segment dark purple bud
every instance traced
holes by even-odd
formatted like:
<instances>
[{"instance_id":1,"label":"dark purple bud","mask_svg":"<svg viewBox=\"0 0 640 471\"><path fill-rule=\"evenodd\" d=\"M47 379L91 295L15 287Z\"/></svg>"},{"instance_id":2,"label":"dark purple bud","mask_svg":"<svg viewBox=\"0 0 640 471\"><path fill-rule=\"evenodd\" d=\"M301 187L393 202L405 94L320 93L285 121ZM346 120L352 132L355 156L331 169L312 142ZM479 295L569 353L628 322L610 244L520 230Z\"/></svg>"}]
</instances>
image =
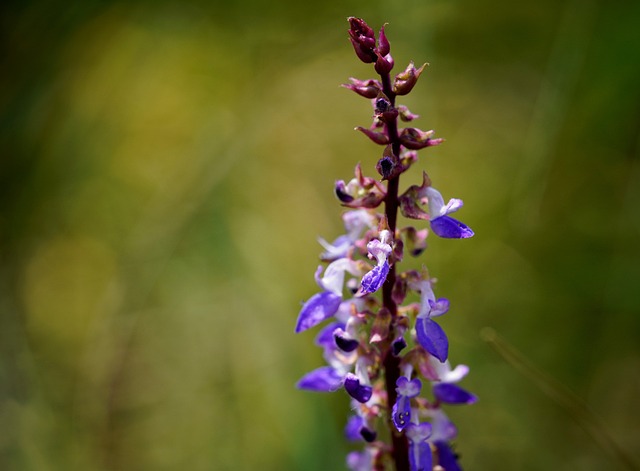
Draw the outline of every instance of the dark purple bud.
<instances>
[{"instance_id":1,"label":"dark purple bud","mask_svg":"<svg viewBox=\"0 0 640 471\"><path fill-rule=\"evenodd\" d=\"M378 38L378 51L382 56L386 56L390 51L390 45L384 30L386 26L386 25L387 24L383 25L379 33Z\"/></svg>"},{"instance_id":2,"label":"dark purple bud","mask_svg":"<svg viewBox=\"0 0 640 471\"><path fill-rule=\"evenodd\" d=\"M375 143L381 145L385 145L389 144L389 140L388 136L384 133L373 131L369 129L359 126L354 129L360 131L364 134Z\"/></svg>"},{"instance_id":3,"label":"dark purple bud","mask_svg":"<svg viewBox=\"0 0 640 471\"><path fill-rule=\"evenodd\" d=\"M419 69L416 69L412 61L402 73L396 75L395 80L393 86L393 91L398 95L405 95L409 93L413 88L416 84L417 80L427 64L423 64Z\"/></svg>"},{"instance_id":4,"label":"dark purple bud","mask_svg":"<svg viewBox=\"0 0 640 471\"><path fill-rule=\"evenodd\" d=\"M359 344L358 340L351 337L341 328L336 328L333 333L333 336L336 346L341 350L348 353L352 352L358 348Z\"/></svg>"},{"instance_id":5,"label":"dark purple bud","mask_svg":"<svg viewBox=\"0 0 640 471\"><path fill-rule=\"evenodd\" d=\"M389 54L384 55L384 56L377 52L377 57L374 68L378 74L383 75L388 74L392 70L394 65L394 61L391 55Z\"/></svg>"},{"instance_id":6,"label":"dark purple bud","mask_svg":"<svg viewBox=\"0 0 640 471\"><path fill-rule=\"evenodd\" d=\"M475 395L452 383L436 383L433 387L434 396L440 401L449 404L458 405L475 403L479 399Z\"/></svg>"},{"instance_id":7,"label":"dark purple bud","mask_svg":"<svg viewBox=\"0 0 640 471\"><path fill-rule=\"evenodd\" d=\"M344 380L344 387L347 392L352 398L361 403L365 403L371 398L373 390L371 386L363 385L360 384L360 380L356 376L351 373L347 373Z\"/></svg>"},{"instance_id":8,"label":"dark purple bud","mask_svg":"<svg viewBox=\"0 0 640 471\"><path fill-rule=\"evenodd\" d=\"M342 86L355 92L361 96L369 99L373 99L377 97L380 92L382 88L381 83L377 80L371 79L364 81L359 80L354 78L350 78L351 84L342 84Z\"/></svg>"},{"instance_id":9,"label":"dark purple bud","mask_svg":"<svg viewBox=\"0 0 640 471\"><path fill-rule=\"evenodd\" d=\"M348 19L350 26L349 33L351 41L357 56L365 63L372 63L376 61L376 55L374 51L376 42L374 31L367 24L364 20L354 17L349 17Z\"/></svg>"}]
</instances>

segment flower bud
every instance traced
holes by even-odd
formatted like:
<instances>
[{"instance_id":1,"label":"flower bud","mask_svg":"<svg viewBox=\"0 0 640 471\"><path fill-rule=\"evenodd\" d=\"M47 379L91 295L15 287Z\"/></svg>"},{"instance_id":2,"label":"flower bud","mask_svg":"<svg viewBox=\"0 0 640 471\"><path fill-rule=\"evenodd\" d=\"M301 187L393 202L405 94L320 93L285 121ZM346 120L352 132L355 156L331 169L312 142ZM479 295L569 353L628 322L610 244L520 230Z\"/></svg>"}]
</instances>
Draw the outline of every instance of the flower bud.
<instances>
[{"instance_id":1,"label":"flower bud","mask_svg":"<svg viewBox=\"0 0 640 471\"><path fill-rule=\"evenodd\" d=\"M350 78L351 84L342 84L343 87L351 90L355 92L361 96L371 99L376 98L381 91L382 87L378 80L371 79L364 81L353 78Z\"/></svg>"},{"instance_id":2,"label":"flower bud","mask_svg":"<svg viewBox=\"0 0 640 471\"><path fill-rule=\"evenodd\" d=\"M383 75L388 74L392 69L394 65L394 60L390 54L383 55L376 51L377 59L376 59L374 68L378 74Z\"/></svg>"},{"instance_id":3,"label":"flower bud","mask_svg":"<svg viewBox=\"0 0 640 471\"><path fill-rule=\"evenodd\" d=\"M437 138L433 139L432 137L436 131L430 130L426 132L416 128L404 128L399 137L402 145L409 149L416 150L441 144L445 139Z\"/></svg>"},{"instance_id":4,"label":"flower bud","mask_svg":"<svg viewBox=\"0 0 640 471\"><path fill-rule=\"evenodd\" d=\"M389 138L385 133L373 131L369 129L364 128L360 126L353 129L360 131L368 137L375 143L381 145L385 145L389 144Z\"/></svg>"},{"instance_id":5,"label":"flower bud","mask_svg":"<svg viewBox=\"0 0 640 471\"><path fill-rule=\"evenodd\" d=\"M416 69L413 62L411 62L404 71L396 75L395 80L393 86L393 91L398 95L405 95L409 93L413 88L416 84L417 80L427 64L428 63L423 64L419 69Z\"/></svg>"},{"instance_id":6,"label":"flower bud","mask_svg":"<svg viewBox=\"0 0 640 471\"><path fill-rule=\"evenodd\" d=\"M378 51L382 56L386 56L390 51L390 45L384 31L386 24L384 24L381 29L379 33L378 40Z\"/></svg>"},{"instance_id":7,"label":"flower bud","mask_svg":"<svg viewBox=\"0 0 640 471\"><path fill-rule=\"evenodd\" d=\"M349 17L348 19L350 26L349 33L351 42L357 55L363 62L368 63L376 62L377 57L374 51L376 43L375 34L373 30L367 24L364 20L354 17Z\"/></svg>"},{"instance_id":8,"label":"flower bud","mask_svg":"<svg viewBox=\"0 0 640 471\"><path fill-rule=\"evenodd\" d=\"M419 118L419 115L413 114L407 107L403 105L399 105L397 108L399 115L400 119L405 122L409 122L414 120L415 119Z\"/></svg>"}]
</instances>

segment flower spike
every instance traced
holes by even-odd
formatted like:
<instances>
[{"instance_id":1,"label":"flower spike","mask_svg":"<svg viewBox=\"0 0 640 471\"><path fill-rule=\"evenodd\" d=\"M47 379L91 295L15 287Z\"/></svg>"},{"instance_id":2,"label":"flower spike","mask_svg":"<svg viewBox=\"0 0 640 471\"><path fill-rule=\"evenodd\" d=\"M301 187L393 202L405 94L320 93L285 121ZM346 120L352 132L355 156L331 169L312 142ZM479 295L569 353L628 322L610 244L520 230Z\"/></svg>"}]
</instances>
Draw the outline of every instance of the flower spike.
<instances>
[{"instance_id":1,"label":"flower spike","mask_svg":"<svg viewBox=\"0 0 640 471\"><path fill-rule=\"evenodd\" d=\"M413 62L393 78L394 61L384 23L377 34L362 18L349 17L349 40L358 59L373 68L379 77L368 79L350 79L343 87L368 100L373 109L371 125L354 128L384 149L381 156L361 156L367 172L377 172L376 177L367 176L358 162L351 180L335 180L334 192L343 208L342 219L344 231L334 239L318 239L323 251L320 255L321 262L314 276L320 290L302 304L295 327L297 333L317 328L314 343L320 348L325 364L303 375L296 385L299 389L318 392L345 391L350 402L351 413L344 430L345 438L363 448L347 454L346 465L353 471L371 471L385 469L420 471L457 471L461 469L451 443L459 433L444 411L448 407L475 403L478 397L457 384L470 372L466 365L451 366L448 360L451 345L439 318L450 312L449 298L435 296L435 281L424 266L421 272L401 269L407 257L423 257L430 233L445 239L465 239L475 235L469 227L450 215L462 208L462 200L454 198L446 202L425 171L420 183L401 186L400 179L410 167L422 164L417 152L445 141L416 127L399 127L420 118L397 100L413 90L426 65L416 68ZM429 399L421 396L427 388Z\"/></svg>"}]
</instances>

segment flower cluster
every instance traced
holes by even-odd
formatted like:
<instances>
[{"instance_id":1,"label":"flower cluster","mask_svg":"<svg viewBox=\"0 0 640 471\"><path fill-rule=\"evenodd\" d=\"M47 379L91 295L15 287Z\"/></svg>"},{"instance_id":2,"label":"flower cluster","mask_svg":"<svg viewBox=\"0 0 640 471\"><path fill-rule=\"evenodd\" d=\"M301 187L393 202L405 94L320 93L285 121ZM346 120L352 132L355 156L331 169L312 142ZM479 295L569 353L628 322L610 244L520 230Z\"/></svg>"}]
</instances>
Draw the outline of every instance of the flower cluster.
<instances>
[{"instance_id":1,"label":"flower cluster","mask_svg":"<svg viewBox=\"0 0 640 471\"><path fill-rule=\"evenodd\" d=\"M398 212L407 218L429 223L430 231L441 238L464 239L474 235L470 227L449 215L463 207L460 199L445 200L424 172L421 184L408 187L402 194L399 190L399 177L418 161L417 150L440 144L443 140L434 137L434 131L423 131L414 127L398 128L399 121L408 122L418 118L404 106L395 104L396 97L409 94L427 64L417 68L412 63L392 80L390 73L394 65L384 25L378 35L361 19L351 17L349 35L357 57L365 63L373 63L379 79L358 80L353 78L344 87L371 101L373 109L372 126L355 128L384 149L375 167L381 179L364 176L360 165L356 165L354 178L347 182L340 180L335 183L335 195L347 210L342 215L345 233L331 242L319 240L324 249L315 277L320 290L304 303L298 317L295 332L302 332L324 323L314 341L322 349L326 364L304 375L296 385L301 389L320 392L331 392L343 389L350 397L353 415L347 421L344 434L348 440L365 442L364 450L351 452L347 457L348 468L358 471L388 469L391 463L396 470L430 471L436 466L448 471L461 469L451 444L458 432L445 413L443 405L473 404L478 398L456 384L468 373L468 366L460 365L452 369L449 362L449 340L437 318L449 312L450 300L434 295L435 280L425 270L400 272L397 268L405 255L420 256L426 247L428 228L396 227ZM425 383L430 385L430 393L423 396Z\"/></svg>"}]
</instances>

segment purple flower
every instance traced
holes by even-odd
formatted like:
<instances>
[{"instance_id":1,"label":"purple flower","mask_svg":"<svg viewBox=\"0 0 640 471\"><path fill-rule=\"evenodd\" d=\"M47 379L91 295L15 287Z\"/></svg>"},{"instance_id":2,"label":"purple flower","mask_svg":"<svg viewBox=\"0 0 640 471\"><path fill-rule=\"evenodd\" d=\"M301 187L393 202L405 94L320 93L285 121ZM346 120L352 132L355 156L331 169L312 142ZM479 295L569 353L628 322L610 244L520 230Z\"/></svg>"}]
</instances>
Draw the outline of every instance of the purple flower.
<instances>
[{"instance_id":1,"label":"purple flower","mask_svg":"<svg viewBox=\"0 0 640 471\"><path fill-rule=\"evenodd\" d=\"M359 416L352 416L348 420L344 430L346 438L350 441L358 441L363 440L369 443L375 441L377 435L375 431L369 427L364 419Z\"/></svg>"},{"instance_id":2,"label":"purple flower","mask_svg":"<svg viewBox=\"0 0 640 471\"><path fill-rule=\"evenodd\" d=\"M446 471L462 471L458 463L457 456L450 447L449 442L457 437L457 429L441 409L433 409L429 412L432 418L432 434L430 439L436 447L438 451L438 457L439 465L443 467Z\"/></svg>"},{"instance_id":3,"label":"purple flower","mask_svg":"<svg viewBox=\"0 0 640 471\"><path fill-rule=\"evenodd\" d=\"M458 199L451 199L445 206L441 192L430 186L425 189L425 194L428 199L429 206L430 222L431 227L434 233L440 237L445 238L471 238L475 233L467 226L461 222L447 215L454 212L463 206L462 200Z\"/></svg>"},{"instance_id":4,"label":"purple flower","mask_svg":"<svg viewBox=\"0 0 640 471\"><path fill-rule=\"evenodd\" d=\"M416 397L420 392L422 384L418 378L411 380L401 375L396 382L397 399L392 409L392 419L395 426L398 431L402 431L410 424L411 412L410 398Z\"/></svg>"},{"instance_id":5,"label":"purple flower","mask_svg":"<svg viewBox=\"0 0 640 471\"><path fill-rule=\"evenodd\" d=\"M436 299L429 280L423 280L413 284L412 288L420 292L421 296L420 309L415 326L417 339L421 346L431 354L441 361L445 361L448 356L448 340L444 331L432 318L440 316L446 313L449 308L449 301L445 298Z\"/></svg>"},{"instance_id":6,"label":"purple flower","mask_svg":"<svg viewBox=\"0 0 640 471\"><path fill-rule=\"evenodd\" d=\"M299 315L295 330L296 333L306 330L320 323L326 319L334 315L338 310L342 301L342 297L330 291L325 291L314 295L303 305Z\"/></svg>"},{"instance_id":7,"label":"purple flower","mask_svg":"<svg viewBox=\"0 0 640 471\"><path fill-rule=\"evenodd\" d=\"M359 341L352 337L341 328L336 328L333 333L333 336L335 344L341 350L347 353L353 352L357 349L359 345Z\"/></svg>"},{"instance_id":8,"label":"purple flower","mask_svg":"<svg viewBox=\"0 0 640 471\"><path fill-rule=\"evenodd\" d=\"M388 257L392 250L391 246L386 242L391 238L389 230L382 230L380 233L380 240L374 239L369 242L367 246L370 258L375 258L378 264L362 278L361 287L361 292L365 294L369 293L373 293L381 287L385 281L389 271Z\"/></svg>"},{"instance_id":9,"label":"purple flower","mask_svg":"<svg viewBox=\"0 0 640 471\"><path fill-rule=\"evenodd\" d=\"M406 434L409 440L409 458L411 471L432 471L432 455L430 446L427 440L431 435L432 425L426 422L419 424L410 424L406 429Z\"/></svg>"},{"instance_id":10,"label":"purple flower","mask_svg":"<svg viewBox=\"0 0 640 471\"><path fill-rule=\"evenodd\" d=\"M471 404L477 402L478 398L473 394L454 384L460 381L468 373L469 369L466 365L459 365L452 371L448 361L440 362L434 359L430 359L430 364L438 376L437 380L433 382L433 388L434 396L440 401L449 404L457 405L464 404Z\"/></svg>"},{"instance_id":11,"label":"purple flower","mask_svg":"<svg viewBox=\"0 0 640 471\"><path fill-rule=\"evenodd\" d=\"M323 267L319 266L315 274L316 282L324 291L314 295L308 300L304 304L299 314L295 330L298 333L308 329L324 321L338 312L342 299L342 294L344 282L345 272L349 272L353 275L359 275L356 263L352 260L347 258L341 258L328 265L322 277L320 275Z\"/></svg>"}]
</instances>

